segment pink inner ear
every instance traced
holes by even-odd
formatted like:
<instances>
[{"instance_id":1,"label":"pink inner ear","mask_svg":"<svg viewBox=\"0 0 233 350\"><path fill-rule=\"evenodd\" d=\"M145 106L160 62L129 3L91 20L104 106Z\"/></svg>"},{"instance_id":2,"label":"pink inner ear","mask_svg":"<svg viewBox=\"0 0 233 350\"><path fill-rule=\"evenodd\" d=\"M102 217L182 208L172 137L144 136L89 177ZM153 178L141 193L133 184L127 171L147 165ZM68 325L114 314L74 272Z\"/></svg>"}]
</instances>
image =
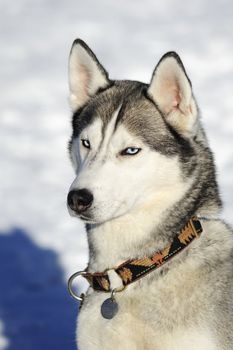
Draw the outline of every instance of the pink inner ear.
<instances>
[{"instance_id":1,"label":"pink inner ear","mask_svg":"<svg viewBox=\"0 0 233 350\"><path fill-rule=\"evenodd\" d=\"M181 101L181 96L177 86L171 86L170 84L169 88L167 85L167 92L165 89L164 92L165 96L163 100L164 100L164 109L165 113L169 114L172 110L173 109L179 108L179 105Z\"/></svg>"},{"instance_id":2,"label":"pink inner ear","mask_svg":"<svg viewBox=\"0 0 233 350\"><path fill-rule=\"evenodd\" d=\"M173 98L172 107L178 107L181 101L181 98L179 90L178 92L177 89L174 89L173 92Z\"/></svg>"},{"instance_id":3,"label":"pink inner ear","mask_svg":"<svg viewBox=\"0 0 233 350\"><path fill-rule=\"evenodd\" d=\"M162 81L160 88L160 98L163 102L163 106L165 113L170 113L173 109L178 108L181 101L181 96L179 86L177 81L173 81L176 79L170 79L172 78L168 77Z\"/></svg>"},{"instance_id":4,"label":"pink inner ear","mask_svg":"<svg viewBox=\"0 0 233 350\"><path fill-rule=\"evenodd\" d=\"M178 101L174 100L176 101L173 101L172 106L173 107L177 107L178 105Z\"/></svg>"},{"instance_id":5,"label":"pink inner ear","mask_svg":"<svg viewBox=\"0 0 233 350\"><path fill-rule=\"evenodd\" d=\"M91 79L91 74L83 64L79 64L78 72L80 81L80 87L82 87L82 88L79 92L81 96L82 100L86 100L89 95L88 88L89 88L89 84Z\"/></svg>"},{"instance_id":6,"label":"pink inner ear","mask_svg":"<svg viewBox=\"0 0 233 350\"><path fill-rule=\"evenodd\" d=\"M179 104L177 100L174 100L172 104L173 109L174 108L177 108Z\"/></svg>"}]
</instances>

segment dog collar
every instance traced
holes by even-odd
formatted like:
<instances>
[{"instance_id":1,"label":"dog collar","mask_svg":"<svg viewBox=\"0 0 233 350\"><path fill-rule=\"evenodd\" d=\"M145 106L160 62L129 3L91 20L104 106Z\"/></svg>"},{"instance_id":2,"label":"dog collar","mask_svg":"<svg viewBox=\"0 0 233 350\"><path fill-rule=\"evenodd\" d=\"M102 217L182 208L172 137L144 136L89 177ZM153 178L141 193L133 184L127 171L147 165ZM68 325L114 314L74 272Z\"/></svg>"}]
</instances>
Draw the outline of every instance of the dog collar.
<instances>
[{"instance_id":1,"label":"dog collar","mask_svg":"<svg viewBox=\"0 0 233 350\"><path fill-rule=\"evenodd\" d=\"M94 290L104 292L112 292L108 271L111 270L115 271L122 281L123 289L130 284L136 281L151 272L159 268L176 255L187 247L194 240L199 237L202 231L202 227L200 222L197 217L192 217L185 226L181 229L180 233L176 235L171 243L167 247L160 251L155 252L152 256L139 259L131 259L126 261L115 268L107 269L105 271L101 272L90 273L86 271L81 271L74 274L70 277L68 284L69 291L72 296L81 301L83 298L76 295L72 290L72 283L75 278L81 275L86 279Z\"/></svg>"}]
</instances>

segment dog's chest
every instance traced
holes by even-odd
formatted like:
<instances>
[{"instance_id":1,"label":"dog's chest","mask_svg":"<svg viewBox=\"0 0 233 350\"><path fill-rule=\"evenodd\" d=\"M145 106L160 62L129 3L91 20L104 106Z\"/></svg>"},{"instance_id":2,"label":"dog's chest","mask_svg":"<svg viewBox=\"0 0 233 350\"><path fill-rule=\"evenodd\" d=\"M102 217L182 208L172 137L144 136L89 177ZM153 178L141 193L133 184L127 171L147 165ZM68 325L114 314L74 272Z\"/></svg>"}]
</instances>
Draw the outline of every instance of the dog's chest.
<instances>
[{"instance_id":1,"label":"dog's chest","mask_svg":"<svg viewBox=\"0 0 233 350\"><path fill-rule=\"evenodd\" d=\"M166 330L161 327L158 319L156 319L157 325L155 328L154 319L151 323L151 314L146 321L136 317L129 313L119 311L119 313L114 319L110 320L103 319L100 313L99 307L93 305L83 309L80 314L80 323L78 335L78 346L79 350L118 350L122 349L131 350L188 350L217 350L216 346L209 331L204 330L200 327L191 327L175 326L172 331Z\"/></svg>"},{"instance_id":2,"label":"dog's chest","mask_svg":"<svg viewBox=\"0 0 233 350\"><path fill-rule=\"evenodd\" d=\"M195 280L195 276L193 275L194 282L189 281L188 285L183 281L182 285L171 280L169 286L164 287L160 284L149 283L149 281L143 281L143 286L137 285L127 289L115 297L119 305L119 310L117 314L113 319L109 320L104 319L100 311L103 301L110 296L104 293L91 292L88 296L80 313L79 320L78 342L80 350L99 349L105 350L110 349L148 350L152 349L175 350L192 350L197 349L214 350L215 346L209 331L200 326L200 322L195 322L195 315L199 314L202 301L200 302L202 290L194 288ZM199 323L198 327L192 326ZM187 318L187 324L183 321Z\"/></svg>"}]
</instances>

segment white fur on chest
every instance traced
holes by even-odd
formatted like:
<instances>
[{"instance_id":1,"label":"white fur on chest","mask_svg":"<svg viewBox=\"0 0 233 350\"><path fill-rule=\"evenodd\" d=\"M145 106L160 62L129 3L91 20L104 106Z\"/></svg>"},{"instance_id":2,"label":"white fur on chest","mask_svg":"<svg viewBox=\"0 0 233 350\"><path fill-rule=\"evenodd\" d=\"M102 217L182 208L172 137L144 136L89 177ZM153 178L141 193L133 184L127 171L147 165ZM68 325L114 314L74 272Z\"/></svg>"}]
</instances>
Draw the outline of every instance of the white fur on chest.
<instances>
[{"instance_id":1,"label":"white fur on chest","mask_svg":"<svg viewBox=\"0 0 233 350\"><path fill-rule=\"evenodd\" d=\"M158 320L158 326L156 332L149 321L146 322L138 317L127 312L120 312L113 320L107 320L102 317L100 313L100 306L102 301L106 299L107 295L98 295L98 298L91 298L88 303L82 310L79 317L79 322L78 349L83 350L144 350L216 350L217 348L213 337L210 331L200 326L191 328L187 325L185 328L177 326L171 332L160 329Z\"/></svg>"},{"instance_id":2,"label":"white fur on chest","mask_svg":"<svg viewBox=\"0 0 233 350\"><path fill-rule=\"evenodd\" d=\"M163 336L157 338L160 344L160 349L167 350L216 350L217 348L213 338L209 331L203 329L199 329L179 329L170 334L166 334Z\"/></svg>"}]
</instances>

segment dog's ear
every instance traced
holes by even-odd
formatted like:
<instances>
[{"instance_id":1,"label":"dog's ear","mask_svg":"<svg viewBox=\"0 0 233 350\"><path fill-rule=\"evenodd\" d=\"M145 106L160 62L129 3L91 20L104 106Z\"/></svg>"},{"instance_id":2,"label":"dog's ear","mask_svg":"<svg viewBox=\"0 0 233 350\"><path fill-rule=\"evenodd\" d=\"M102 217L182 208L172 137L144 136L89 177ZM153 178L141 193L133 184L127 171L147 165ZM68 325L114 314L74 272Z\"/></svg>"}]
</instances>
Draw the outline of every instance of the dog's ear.
<instances>
[{"instance_id":1,"label":"dog's ear","mask_svg":"<svg viewBox=\"0 0 233 350\"><path fill-rule=\"evenodd\" d=\"M196 103L193 96L191 83L186 73L185 69L179 56L174 52L167 52L161 59L155 69L148 89L148 94L158 106L168 123L181 134L186 137L191 137L195 135L198 127L198 112Z\"/></svg>"},{"instance_id":2,"label":"dog's ear","mask_svg":"<svg viewBox=\"0 0 233 350\"><path fill-rule=\"evenodd\" d=\"M76 39L73 43L70 54L69 61L69 77L70 99L70 104L73 111L74 112L85 104L91 96L95 95L99 89L107 87L110 83L108 78L108 74L99 62L95 55L87 45L80 39Z\"/></svg>"}]
</instances>

